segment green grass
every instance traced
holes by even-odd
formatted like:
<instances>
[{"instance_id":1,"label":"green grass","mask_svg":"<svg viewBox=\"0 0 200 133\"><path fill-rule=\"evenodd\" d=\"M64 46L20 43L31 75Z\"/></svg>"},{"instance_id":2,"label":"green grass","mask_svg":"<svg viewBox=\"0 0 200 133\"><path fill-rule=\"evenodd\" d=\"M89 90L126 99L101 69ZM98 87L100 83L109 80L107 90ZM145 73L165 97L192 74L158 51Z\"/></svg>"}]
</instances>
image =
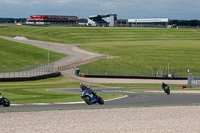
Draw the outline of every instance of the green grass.
<instances>
[{"instance_id":1,"label":"green grass","mask_svg":"<svg viewBox=\"0 0 200 133\"><path fill-rule=\"evenodd\" d=\"M47 103L66 102L73 102L82 101L81 97L80 99L80 94L76 94L64 93L52 91L47 91L48 89L67 88L79 88L79 84L78 82L74 82L63 77L59 77L55 78L51 78L37 81L15 82L0 82L0 91L4 97L8 98L12 104L16 103L20 104L29 103ZM99 94L103 99L107 99L114 98L121 96L122 95L106 94ZM81 94L81 89L80 92Z\"/></svg>"},{"instance_id":2,"label":"green grass","mask_svg":"<svg viewBox=\"0 0 200 133\"><path fill-rule=\"evenodd\" d=\"M156 28L133 28L123 27L125 28L119 27L44 27L24 26L7 26L9 27L1 28L0 33L0 35L11 36L11 37L20 36L24 36L30 39L57 42L63 43L78 44L92 43L92 44L96 43L119 42L125 43L123 42L144 41L148 41L169 40L199 40L200 30L196 29L178 29Z\"/></svg>"},{"instance_id":3,"label":"green grass","mask_svg":"<svg viewBox=\"0 0 200 133\"><path fill-rule=\"evenodd\" d=\"M1 56L0 63L0 71L5 71L9 68L15 68L15 70L18 68L22 67L39 65L42 64L47 64L47 59L48 51L37 47L32 46L14 42L2 39L0 39L0 58ZM57 60L67 55L63 54L52 52L50 50L50 62L56 61ZM4 68L2 67L5 66Z\"/></svg>"},{"instance_id":4,"label":"green grass","mask_svg":"<svg viewBox=\"0 0 200 133\"><path fill-rule=\"evenodd\" d=\"M135 71L140 71L142 67L143 73L145 72L153 74L152 68L159 68L161 67L166 69L168 65L168 61L170 61L170 67L172 70L177 69L182 69L184 72L188 69L200 69L200 64L199 60L200 56L199 52L200 50L200 29L174 29L152 28L133 28L87 27L43 27L21 26L17 26L9 25L8 27L0 28L0 35L13 37L18 36L23 36L30 39L71 44L88 44L86 45L80 45L81 48L98 53L106 54L119 57L118 58L107 60L103 60L80 66L81 72L87 72L89 68L102 68L94 71L100 73L118 73L124 75L134 75ZM47 79L38 81L20 82L0 82L0 92L12 102L10 103L32 103L55 102L66 102L81 101L79 94L69 94L47 91L45 89L68 88L78 88L80 83L73 82L63 78L62 76L57 78ZM0 39L0 54L1 58L0 62L0 66L12 67L10 66L20 67L29 65L42 64L47 62L47 51L31 46ZM136 84L138 85L128 84L124 85L118 84L110 84L110 86L131 87L157 87L161 85L152 85L148 84L144 85ZM63 57L64 55L51 52L50 57L51 62ZM105 99L119 96L107 94L101 96ZM170 87L174 87L170 85Z\"/></svg>"},{"instance_id":5,"label":"green grass","mask_svg":"<svg viewBox=\"0 0 200 133\"><path fill-rule=\"evenodd\" d=\"M119 57L114 59L108 60L103 60L80 66L81 72L86 73L90 73L99 74L120 75L139 75L137 76L146 75L151 76L155 74L159 68L164 68L163 73L166 74L168 66L168 60L170 63L170 72L174 70L176 75L185 76L187 75L186 70L190 69L193 75L199 75L200 71L193 71L200 68L200 64L199 60L200 56L199 52L200 50L200 29L178 29L156 28L151 28L109 27L44 27L22 26L10 26L0 29L0 35L11 36L13 37L18 36L24 36L29 39L33 39L47 41L75 44L88 44L79 46L82 48L90 51L115 56Z\"/></svg>"},{"instance_id":6,"label":"green grass","mask_svg":"<svg viewBox=\"0 0 200 133\"><path fill-rule=\"evenodd\" d=\"M137 76L143 75L147 75L152 76L156 73L159 68L163 68L163 73L166 74L168 67L168 60L170 65L170 72L175 71L175 75L180 75L187 76L187 69L190 69L191 74L200 74L200 71L193 71L200 68L200 64L199 60L200 56L199 52L200 50L200 40L163 40L161 41L155 41L157 42L152 41L146 42L140 41L128 42L110 43L106 44L90 45L81 45L81 48L91 51L108 55L117 56L118 58L107 60L106 59L79 66L80 70L84 73L95 74L103 74L108 73L108 75L139 75Z\"/></svg>"},{"instance_id":7,"label":"green grass","mask_svg":"<svg viewBox=\"0 0 200 133\"><path fill-rule=\"evenodd\" d=\"M113 87L128 88L161 88L161 84L147 83L101 83L101 85L103 85ZM171 87L169 88L177 89L179 89L183 86L179 84L167 84ZM182 85L184 86L188 86L185 84Z\"/></svg>"}]
</instances>

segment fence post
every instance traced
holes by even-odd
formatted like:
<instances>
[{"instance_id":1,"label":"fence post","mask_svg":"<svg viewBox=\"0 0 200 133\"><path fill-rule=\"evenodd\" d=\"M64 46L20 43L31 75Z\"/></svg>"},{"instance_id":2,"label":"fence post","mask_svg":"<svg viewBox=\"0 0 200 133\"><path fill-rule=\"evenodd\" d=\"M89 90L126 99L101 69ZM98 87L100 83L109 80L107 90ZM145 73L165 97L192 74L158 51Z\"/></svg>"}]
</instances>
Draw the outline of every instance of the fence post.
<instances>
[{"instance_id":1,"label":"fence post","mask_svg":"<svg viewBox=\"0 0 200 133\"><path fill-rule=\"evenodd\" d=\"M191 88L192 86L192 82L193 76L189 74L188 75L188 88Z\"/></svg>"},{"instance_id":2,"label":"fence post","mask_svg":"<svg viewBox=\"0 0 200 133\"><path fill-rule=\"evenodd\" d=\"M26 78L27 76L27 65L26 67Z\"/></svg>"},{"instance_id":3,"label":"fence post","mask_svg":"<svg viewBox=\"0 0 200 133\"><path fill-rule=\"evenodd\" d=\"M5 78L5 71L6 67L4 65L3 67L3 78Z\"/></svg>"}]
</instances>

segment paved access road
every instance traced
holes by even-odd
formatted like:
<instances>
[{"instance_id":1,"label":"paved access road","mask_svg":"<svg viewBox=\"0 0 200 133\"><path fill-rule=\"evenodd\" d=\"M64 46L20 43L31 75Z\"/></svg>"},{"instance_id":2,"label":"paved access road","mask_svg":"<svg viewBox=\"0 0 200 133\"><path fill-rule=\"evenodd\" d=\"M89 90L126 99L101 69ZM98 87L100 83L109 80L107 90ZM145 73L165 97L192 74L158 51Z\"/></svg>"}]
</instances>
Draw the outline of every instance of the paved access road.
<instances>
[{"instance_id":1,"label":"paved access road","mask_svg":"<svg viewBox=\"0 0 200 133\"><path fill-rule=\"evenodd\" d=\"M98 93L96 94L103 93L114 93L126 95L128 96L120 99L113 100L107 101L106 100L104 105L94 104L96 105L88 105L82 102L83 103L67 104L61 104L41 105L32 105L18 106L4 107L0 107L0 112L17 111L35 111L54 110L68 110L89 109L99 109L114 108L139 107L160 106L177 106L184 105L182 106L195 105L199 105L200 103L200 94L180 94L182 93L177 94L172 91L171 95L167 95L163 92L164 93L141 93L121 92L110 92L114 89L96 89L94 90ZM80 93L80 89L60 89L61 92Z\"/></svg>"}]
</instances>

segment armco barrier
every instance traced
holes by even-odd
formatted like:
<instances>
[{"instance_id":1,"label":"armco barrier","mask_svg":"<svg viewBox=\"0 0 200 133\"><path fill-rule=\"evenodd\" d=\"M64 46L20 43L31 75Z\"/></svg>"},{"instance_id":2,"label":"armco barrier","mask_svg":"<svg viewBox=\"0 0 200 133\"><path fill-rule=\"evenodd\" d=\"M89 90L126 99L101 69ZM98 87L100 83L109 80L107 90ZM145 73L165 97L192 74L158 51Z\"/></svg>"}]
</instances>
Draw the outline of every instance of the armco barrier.
<instances>
[{"instance_id":1,"label":"armco barrier","mask_svg":"<svg viewBox=\"0 0 200 133\"><path fill-rule=\"evenodd\" d=\"M43 79L56 77L61 76L61 72L55 72L53 73L42 75L30 77L25 77L11 78L0 78L0 82L5 82L20 81L30 81Z\"/></svg>"},{"instance_id":2,"label":"armco barrier","mask_svg":"<svg viewBox=\"0 0 200 133\"><path fill-rule=\"evenodd\" d=\"M155 79L170 80L187 80L187 78L183 77L176 77L172 78L168 77L152 77L138 76L110 76L106 75L108 76L104 75L84 75L84 77L89 78L120 78L135 79ZM81 74L80 76L82 77Z\"/></svg>"}]
</instances>

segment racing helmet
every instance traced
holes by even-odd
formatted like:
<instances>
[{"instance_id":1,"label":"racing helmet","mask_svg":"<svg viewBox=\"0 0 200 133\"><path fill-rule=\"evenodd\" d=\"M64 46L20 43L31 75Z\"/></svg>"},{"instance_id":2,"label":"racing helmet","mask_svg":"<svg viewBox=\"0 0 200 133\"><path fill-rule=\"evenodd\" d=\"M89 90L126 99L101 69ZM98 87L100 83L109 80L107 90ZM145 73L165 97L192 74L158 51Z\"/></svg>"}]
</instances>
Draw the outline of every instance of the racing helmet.
<instances>
[{"instance_id":1,"label":"racing helmet","mask_svg":"<svg viewBox=\"0 0 200 133\"><path fill-rule=\"evenodd\" d=\"M82 90L85 89L85 84L84 83L80 83L80 87Z\"/></svg>"}]
</instances>

